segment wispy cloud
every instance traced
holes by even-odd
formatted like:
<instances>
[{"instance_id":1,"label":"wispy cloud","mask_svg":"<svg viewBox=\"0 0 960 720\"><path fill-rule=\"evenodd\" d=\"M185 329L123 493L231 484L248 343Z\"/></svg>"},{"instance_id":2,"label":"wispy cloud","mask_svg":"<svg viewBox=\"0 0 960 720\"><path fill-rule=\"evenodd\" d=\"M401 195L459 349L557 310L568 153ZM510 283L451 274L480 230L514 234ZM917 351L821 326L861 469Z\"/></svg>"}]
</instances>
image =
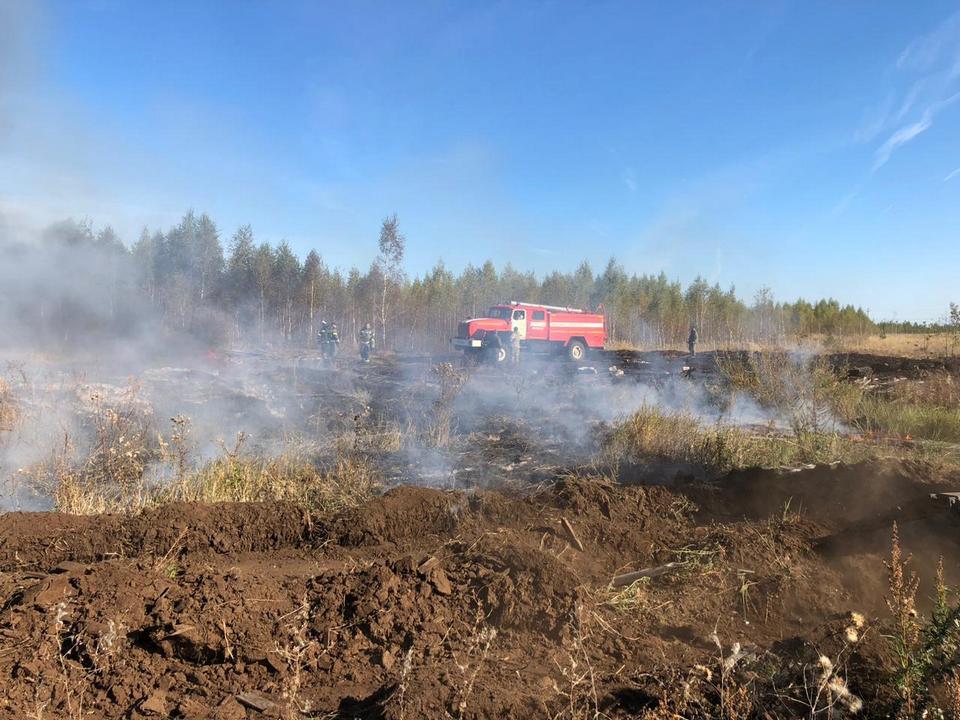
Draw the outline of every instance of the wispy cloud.
<instances>
[{"instance_id":1,"label":"wispy cloud","mask_svg":"<svg viewBox=\"0 0 960 720\"><path fill-rule=\"evenodd\" d=\"M943 182L947 182L960 175L960 166L951 172L944 178Z\"/></svg>"},{"instance_id":2,"label":"wispy cloud","mask_svg":"<svg viewBox=\"0 0 960 720\"><path fill-rule=\"evenodd\" d=\"M626 167L621 174L621 180L630 192L636 192L638 188L638 185L635 172L632 167Z\"/></svg>"},{"instance_id":3,"label":"wispy cloud","mask_svg":"<svg viewBox=\"0 0 960 720\"><path fill-rule=\"evenodd\" d=\"M957 87L960 76L960 12L955 12L931 32L915 39L906 46L896 60L897 85L906 80L909 84L894 92L893 97L900 96L894 113L890 92L880 110L871 112L869 122L861 126L854 138L865 142L883 132L889 133L886 140L875 150L872 171L877 171L887 163L896 151L930 129L937 114L960 98Z\"/></svg>"},{"instance_id":4,"label":"wispy cloud","mask_svg":"<svg viewBox=\"0 0 960 720\"><path fill-rule=\"evenodd\" d=\"M926 107L920 120L902 127L897 130L876 150L873 168L874 172L887 163L895 150L911 141L932 127L934 117L940 112L960 99L960 91L948 97L934 102Z\"/></svg>"},{"instance_id":5,"label":"wispy cloud","mask_svg":"<svg viewBox=\"0 0 960 720\"><path fill-rule=\"evenodd\" d=\"M873 171L877 170L889 161L892 154L896 149L909 142L930 128L932 124L932 120L926 117L920 121L903 127L895 132L877 149L873 166Z\"/></svg>"}]
</instances>

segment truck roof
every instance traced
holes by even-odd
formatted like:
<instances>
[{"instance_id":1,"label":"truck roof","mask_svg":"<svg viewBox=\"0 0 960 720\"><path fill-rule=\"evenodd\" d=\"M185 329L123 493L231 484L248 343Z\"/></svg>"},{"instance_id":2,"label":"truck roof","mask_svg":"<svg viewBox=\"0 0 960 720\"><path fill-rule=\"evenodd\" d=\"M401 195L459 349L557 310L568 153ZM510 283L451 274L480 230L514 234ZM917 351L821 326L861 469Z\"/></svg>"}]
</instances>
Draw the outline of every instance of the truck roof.
<instances>
[{"instance_id":1,"label":"truck roof","mask_svg":"<svg viewBox=\"0 0 960 720\"><path fill-rule=\"evenodd\" d=\"M512 307L519 306L545 309L553 311L576 313L587 313L583 309L567 307L547 305L543 304L518 301L508 301L510 302L497 305L493 307Z\"/></svg>"}]
</instances>

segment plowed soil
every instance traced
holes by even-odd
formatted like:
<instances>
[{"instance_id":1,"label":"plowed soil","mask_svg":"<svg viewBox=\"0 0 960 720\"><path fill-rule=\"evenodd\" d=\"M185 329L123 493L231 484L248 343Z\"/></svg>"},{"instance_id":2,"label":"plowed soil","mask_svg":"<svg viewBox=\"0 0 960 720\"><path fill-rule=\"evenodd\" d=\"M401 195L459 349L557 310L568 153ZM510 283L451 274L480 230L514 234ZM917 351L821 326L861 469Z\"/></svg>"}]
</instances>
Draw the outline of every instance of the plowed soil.
<instances>
[{"instance_id":1,"label":"plowed soil","mask_svg":"<svg viewBox=\"0 0 960 720\"><path fill-rule=\"evenodd\" d=\"M359 718L632 717L686 707L688 716L711 716L718 708L717 683L704 680L729 652L789 670L825 652L854 611L880 618L891 525L896 519L924 577L941 553L953 575L960 559L960 532L949 512L926 497L937 486L911 469L895 465L822 468L799 473L743 472L710 485L624 487L588 478L566 478L524 494L397 487L355 511L323 519L286 504L169 505L137 516L76 517L45 513L10 513L0 518L0 717L209 718L312 717ZM887 662L878 632L867 633L847 655L849 682L871 708L883 708L883 690L870 684ZM614 575L675 562L666 573L626 588L610 588ZM795 717L796 708L772 706L747 712L760 717Z\"/></svg>"}]
</instances>

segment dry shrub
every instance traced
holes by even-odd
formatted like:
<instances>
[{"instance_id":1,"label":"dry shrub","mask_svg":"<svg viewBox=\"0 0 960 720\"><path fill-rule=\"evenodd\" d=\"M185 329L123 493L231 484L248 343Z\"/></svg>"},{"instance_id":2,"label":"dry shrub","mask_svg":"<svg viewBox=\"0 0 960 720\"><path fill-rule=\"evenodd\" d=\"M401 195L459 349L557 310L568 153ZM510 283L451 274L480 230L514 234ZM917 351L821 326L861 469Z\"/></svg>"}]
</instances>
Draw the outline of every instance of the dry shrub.
<instances>
[{"instance_id":1,"label":"dry shrub","mask_svg":"<svg viewBox=\"0 0 960 720\"><path fill-rule=\"evenodd\" d=\"M403 449L410 436L414 434L414 430L408 425L405 429L398 421L386 420L380 417L372 418L370 407L366 406L354 416L354 426L352 431L338 436L334 442L334 448L338 453L353 452L375 453L380 452L397 452Z\"/></svg>"},{"instance_id":2,"label":"dry shrub","mask_svg":"<svg viewBox=\"0 0 960 720\"><path fill-rule=\"evenodd\" d=\"M863 392L862 388L841 378L823 359L798 357L782 352L764 352L760 353L742 353L718 356L717 362L723 388L729 393L744 392L754 399L763 407L777 411L788 421L795 434L820 433L836 430L838 417L846 417L856 406Z\"/></svg>"},{"instance_id":3,"label":"dry shrub","mask_svg":"<svg viewBox=\"0 0 960 720\"><path fill-rule=\"evenodd\" d=\"M468 378L468 374L464 370L455 368L452 363L441 363L433 368L433 373L439 383L439 393L432 405L430 416L425 424L424 439L426 445L430 447L443 448L448 447L456 428L456 417L454 407L455 402Z\"/></svg>"},{"instance_id":4,"label":"dry shrub","mask_svg":"<svg viewBox=\"0 0 960 720\"><path fill-rule=\"evenodd\" d=\"M84 450L80 450L80 443L65 432L61 441L46 460L21 470L20 475L34 492L52 499L56 510L72 514L91 514L139 509L149 502L153 491L145 473L149 464L159 456L149 420L137 398L137 388L132 385L107 403L100 394L90 395L87 421L82 429L88 431L89 437L83 440Z\"/></svg>"}]
</instances>

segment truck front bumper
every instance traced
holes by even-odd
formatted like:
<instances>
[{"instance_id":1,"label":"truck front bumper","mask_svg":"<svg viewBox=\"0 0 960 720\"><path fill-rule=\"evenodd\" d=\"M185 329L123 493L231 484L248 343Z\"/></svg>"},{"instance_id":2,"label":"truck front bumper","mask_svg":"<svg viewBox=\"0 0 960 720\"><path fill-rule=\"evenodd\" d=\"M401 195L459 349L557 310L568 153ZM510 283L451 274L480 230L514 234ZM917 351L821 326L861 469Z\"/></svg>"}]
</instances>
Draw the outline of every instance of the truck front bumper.
<instances>
[{"instance_id":1,"label":"truck front bumper","mask_svg":"<svg viewBox=\"0 0 960 720\"><path fill-rule=\"evenodd\" d=\"M454 347L461 348L481 348L481 341L477 339L465 338L455 338L450 341Z\"/></svg>"}]
</instances>

